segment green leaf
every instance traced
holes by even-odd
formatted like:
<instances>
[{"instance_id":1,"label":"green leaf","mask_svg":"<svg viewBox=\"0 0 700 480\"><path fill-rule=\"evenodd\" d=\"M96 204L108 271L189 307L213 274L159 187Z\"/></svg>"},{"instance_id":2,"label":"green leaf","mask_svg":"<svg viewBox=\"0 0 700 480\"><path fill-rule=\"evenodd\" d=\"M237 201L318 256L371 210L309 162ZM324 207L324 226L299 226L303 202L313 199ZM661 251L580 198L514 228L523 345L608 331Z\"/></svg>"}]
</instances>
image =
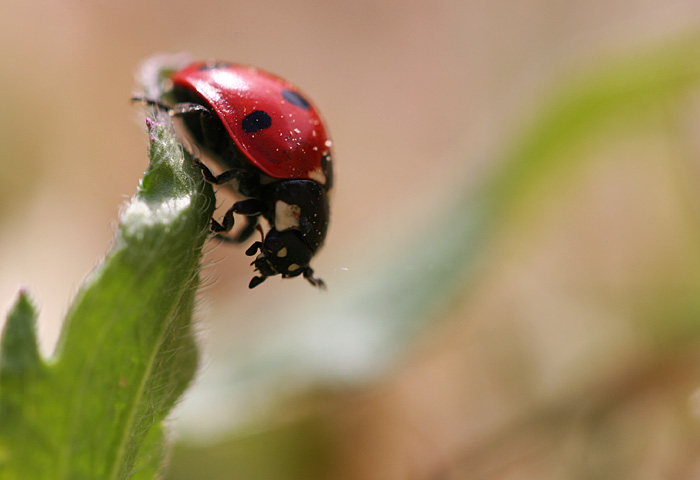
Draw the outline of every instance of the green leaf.
<instances>
[{"instance_id":1,"label":"green leaf","mask_svg":"<svg viewBox=\"0 0 700 480\"><path fill-rule=\"evenodd\" d=\"M88 278L68 311L55 353L48 361L40 358L35 339L36 311L23 291L10 314L3 333L0 354L0 479L154 479L161 465L164 451L162 421L195 374L197 355L191 324L196 289L199 283L201 249L208 232L208 220L215 204L212 190L175 139L168 119L148 118L151 163L134 198L124 207L113 247L99 267Z\"/></svg>"}]
</instances>

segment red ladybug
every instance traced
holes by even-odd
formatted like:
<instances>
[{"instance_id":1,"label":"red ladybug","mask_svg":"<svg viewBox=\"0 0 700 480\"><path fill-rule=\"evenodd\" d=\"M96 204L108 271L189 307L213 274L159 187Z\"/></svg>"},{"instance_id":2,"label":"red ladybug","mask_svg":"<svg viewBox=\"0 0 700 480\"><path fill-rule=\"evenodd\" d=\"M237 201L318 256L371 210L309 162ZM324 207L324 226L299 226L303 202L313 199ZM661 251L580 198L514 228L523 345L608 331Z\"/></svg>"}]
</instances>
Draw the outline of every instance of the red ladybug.
<instances>
[{"instance_id":1,"label":"red ladybug","mask_svg":"<svg viewBox=\"0 0 700 480\"><path fill-rule=\"evenodd\" d=\"M253 263L259 275L252 278L248 288L254 288L268 277L279 274L285 278L303 275L313 286L326 287L322 280L314 277L314 272L309 263L326 238L330 212L329 193L333 183L331 143L318 111L308 98L294 85L281 78L253 67L215 61L193 63L170 76L173 87L163 94L163 99L171 99L174 103L150 100L145 101L169 110L170 114L180 116L193 139L224 171L216 176L200 161L195 161L209 183L224 184L235 180L235 189L247 199L236 202L226 213L221 223L212 219L211 228L220 238L237 243L246 241L255 232L260 215L268 221L270 228L260 241L255 241L245 253L250 256L260 252ZM234 213L244 215L248 224L234 237L221 235L231 230L234 224Z\"/></svg>"}]
</instances>

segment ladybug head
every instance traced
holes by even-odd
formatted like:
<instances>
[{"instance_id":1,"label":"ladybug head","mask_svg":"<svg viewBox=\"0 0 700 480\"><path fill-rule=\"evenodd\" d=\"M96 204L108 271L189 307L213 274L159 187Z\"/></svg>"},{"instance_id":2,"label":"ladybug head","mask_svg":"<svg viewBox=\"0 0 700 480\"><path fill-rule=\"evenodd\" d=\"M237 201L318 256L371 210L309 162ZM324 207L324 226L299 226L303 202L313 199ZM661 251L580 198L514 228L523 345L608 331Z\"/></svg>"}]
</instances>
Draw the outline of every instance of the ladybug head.
<instances>
[{"instance_id":1,"label":"ladybug head","mask_svg":"<svg viewBox=\"0 0 700 480\"><path fill-rule=\"evenodd\" d=\"M253 288L262 282L265 278L279 274L286 278L294 277L302 274L311 281L313 273L309 266L313 253L303 240L299 230L286 230L281 232L272 228L261 242L256 242L246 253L252 257L259 248L260 252L253 264L262 277L254 277L251 281L249 287ZM320 285L312 280L313 285Z\"/></svg>"},{"instance_id":2,"label":"ladybug head","mask_svg":"<svg viewBox=\"0 0 700 480\"><path fill-rule=\"evenodd\" d=\"M266 217L272 227L265 236L261 227L257 227L263 237L261 242L255 242L246 252L250 257L261 251L253 263L260 275L251 280L249 287L253 288L263 282L267 277L277 275L287 278L303 275L312 285L323 288L325 285L322 280L313 277L313 271L309 265L312 258L324 241L328 225L329 211L328 194L324 187L314 181L298 179L293 179L271 183L261 196L272 206Z\"/></svg>"}]
</instances>

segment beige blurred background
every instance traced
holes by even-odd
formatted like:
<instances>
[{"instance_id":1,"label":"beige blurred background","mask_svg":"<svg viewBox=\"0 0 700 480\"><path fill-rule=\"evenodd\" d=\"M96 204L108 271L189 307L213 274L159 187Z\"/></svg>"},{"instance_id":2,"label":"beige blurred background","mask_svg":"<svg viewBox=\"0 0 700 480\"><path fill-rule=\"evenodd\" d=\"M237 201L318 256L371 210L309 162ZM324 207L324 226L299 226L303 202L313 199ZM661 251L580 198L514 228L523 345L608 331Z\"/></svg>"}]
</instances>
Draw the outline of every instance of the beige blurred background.
<instances>
[{"instance_id":1,"label":"beige blurred background","mask_svg":"<svg viewBox=\"0 0 700 480\"><path fill-rule=\"evenodd\" d=\"M684 0L617 0L582 2L560 0L310 1L52 1L5 2L0 21L2 114L0 118L0 303L7 311L21 285L27 287L41 309L39 332L44 352L50 352L64 312L81 281L108 249L120 206L133 194L147 163L146 138L139 107L130 104L137 65L153 53L189 52L196 58L213 57L260 66L298 83L322 110L334 139L337 183L329 243L313 266L332 288L334 283L362 282L365 271L356 254L390 238L394 224L424 219L420 198L454 200L456 179L480 179L496 166L485 161L505 143L504 138L524 122L555 79L601 56L667 40L700 28L700 2ZM640 269L682 268L683 254L668 255L689 247L683 221L673 216L672 183L664 181L668 173L651 166L632 177L624 163L613 168L586 171L589 183L573 188L575 224L567 214L549 211L551 225L529 245L506 245L503 259L470 295L471 302L453 304L446 323L422 336L404 361L375 384L342 397L325 410L326 428L335 434L333 479L544 478L697 478L700 474L699 426L690 423L668 404L693 412L698 368L672 368L698 356L675 357L640 373L632 367L644 355L625 356L619 352L638 351L625 323L619 323L607 295L645 295L643 286L633 285ZM533 378L510 368L508 353L520 349L533 353L527 372L538 379L532 395L557 405L541 412L542 417L572 420L571 430L593 428L581 410L560 408L563 394L584 397L593 412L604 408L596 390L563 388L581 365L581 351L601 367L580 373L603 391L619 388L630 405L610 421L634 437L642 419L649 418L641 445L631 442L625 455L639 459L639 470L618 473L592 468L570 476L585 436L557 435L531 420L513 423L523 407L509 390ZM248 319L262 302L311 303L318 294L302 282L269 281L254 291L245 290L251 270L240 249L210 248L200 319L204 331L216 332L221 302L236 303ZM651 217L620 219L615 212L639 209L639 192L651 192ZM637 147L634 139L622 139L616 148L622 157L654 156L654 146ZM273 325L265 322L221 327L228 334L244 335ZM592 462L604 465L608 436L601 434ZM611 357L629 363L630 377L624 365L606 375ZM581 302L581 288L600 301ZM650 218L661 235L647 234ZM639 268L639 257L657 259ZM592 247L597 255L576 254ZM613 202L622 202L619 210L608 210ZM615 148L601 155L616 156Z\"/></svg>"}]
</instances>

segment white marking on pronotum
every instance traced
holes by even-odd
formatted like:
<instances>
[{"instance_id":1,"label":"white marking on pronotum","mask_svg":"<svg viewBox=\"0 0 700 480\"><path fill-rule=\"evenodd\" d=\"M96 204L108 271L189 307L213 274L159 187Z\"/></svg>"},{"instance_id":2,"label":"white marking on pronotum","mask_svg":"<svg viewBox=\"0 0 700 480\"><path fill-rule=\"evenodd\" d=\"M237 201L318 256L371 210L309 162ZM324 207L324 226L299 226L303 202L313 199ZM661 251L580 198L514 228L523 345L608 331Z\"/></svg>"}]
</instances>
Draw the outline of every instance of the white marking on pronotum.
<instances>
[{"instance_id":1,"label":"white marking on pronotum","mask_svg":"<svg viewBox=\"0 0 700 480\"><path fill-rule=\"evenodd\" d=\"M308 172L308 177L313 180L320 184L325 185L326 183L326 177L323 172L322 169L319 168L312 171Z\"/></svg>"},{"instance_id":2,"label":"white marking on pronotum","mask_svg":"<svg viewBox=\"0 0 700 480\"><path fill-rule=\"evenodd\" d=\"M291 272L298 270L301 267L297 264L290 264L287 268L288 271Z\"/></svg>"},{"instance_id":3,"label":"white marking on pronotum","mask_svg":"<svg viewBox=\"0 0 700 480\"><path fill-rule=\"evenodd\" d=\"M301 215L301 209L299 205L289 204L281 200L278 200L275 205L275 228L279 231L284 231L293 228L298 228L300 224L298 219Z\"/></svg>"}]
</instances>

